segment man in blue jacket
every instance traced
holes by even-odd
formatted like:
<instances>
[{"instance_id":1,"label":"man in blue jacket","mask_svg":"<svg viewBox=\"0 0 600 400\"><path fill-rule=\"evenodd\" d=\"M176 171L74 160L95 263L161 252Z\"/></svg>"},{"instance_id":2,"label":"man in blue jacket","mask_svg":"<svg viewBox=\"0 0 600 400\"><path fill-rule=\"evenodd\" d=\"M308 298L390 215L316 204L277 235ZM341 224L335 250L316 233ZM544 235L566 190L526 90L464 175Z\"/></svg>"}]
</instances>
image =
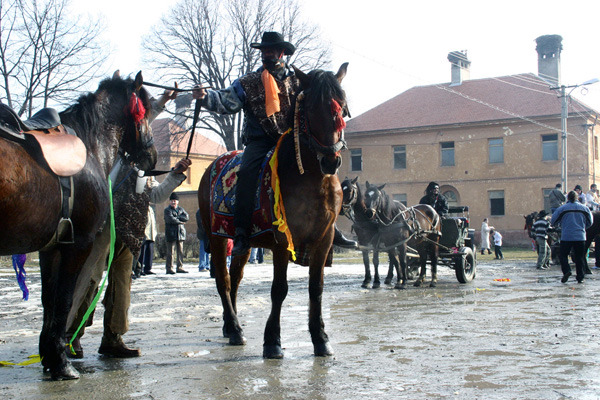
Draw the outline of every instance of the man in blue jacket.
<instances>
[{"instance_id":1,"label":"man in blue jacket","mask_svg":"<svg viewBox=\"0 0 600 400\"><path fill-rule=\"evenodd\" d=\"M593 218L589 208L577 201L579 195L574 191L570 191L567 196L567 203L559 207L553 214L551 222L552 225L561 224L561 232L560 251L559 258L563 274L561 282L566 283L571 274L571 269L568 262L568 256L573 248L574 254L574 260L576 267L576 278L578 283L582 283L584 278L584 264L586 233L586 229L592 225Z\"/></svg>"}]
</instances>

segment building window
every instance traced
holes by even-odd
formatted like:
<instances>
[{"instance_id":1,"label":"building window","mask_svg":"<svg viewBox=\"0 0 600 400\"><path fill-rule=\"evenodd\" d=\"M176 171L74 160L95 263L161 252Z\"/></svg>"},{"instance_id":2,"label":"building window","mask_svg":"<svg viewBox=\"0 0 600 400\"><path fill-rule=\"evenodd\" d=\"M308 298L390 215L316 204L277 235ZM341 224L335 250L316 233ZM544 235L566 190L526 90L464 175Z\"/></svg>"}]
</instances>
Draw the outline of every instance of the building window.
<instances>
[{"instance_id":1,"label":"building window","mask_svg":"<svg viewBox=\"0 0 600 400\"><path fill-rule=\"evenodd\" d=\"M454 166L455 164L454 142L453 141L451 142L440 142L441 148L441 166Z\"/></svg>"},{"instance_id":2,"label":"building window","mask_svg":"<svg viewBox=\"0 0 600 400\"><path fill-rule=\"evenodd\" d=\"M501 216L505 215L505 211L504 192L502 189L497 191L489 191L490 207L490 216Z\"/></svg>"},{"instance_id":3,"label":"building window","mask_svg":"<svg viewBox=\"0 0 600 400\"><path fill-rule=\"evenodd\" d=\"M550 212L551 211L549 197L550 192L554 189L551 188L545 189L546 188L542 189L543 193L544 203L544 209L546 212Z\"/></svg>"},{"instance_id":4,"label":"building window","mask_svg":"<svg viewBox=\"0 0 600 400\"><path fill-rule=\"evenodd\" d=\"M455 192L451 190L448 190L443 192L443 196L445 197L447 201L449 206L458 206L458 200L457 196Z\"/></svg>"},{"instance_id":5,"label":"building window","mask_svg":"<svg viewBox=\"0 0 600 400\"><path fill-rule=\"evenodd\" d=\"M406 146L404 145L398 145L400 146L395 146L393 147L394 155L394 169L406 169Z\"/></svg>"},{"instance_id":6,"label":"building window","mask_svg":"<svg viewBox=\"0 0 600 400\"><path fill-rule=\"evenodd\" d=\"M503 138L498 139L490 139L488 143L489 151L489 164L498 163L504 163L504 153Z\"/></svg>"},{"instance_id":7,"label":"building window","mask_svg":"<svg viewBox=\"0 0 600 400\"><path fill-rule=\"evenodd\" d=\"M362 171L362 149L351 149L350 151L351 163L351 171Z\"/></svg>"},{"instance_id":8,"label":"building window","mask_svg":"<svg viewBox=\"0 0 600 400\"><path fill-rule=\"evenodd\" d=\"M542 161L553 161L558 160L558 134L551 134L549 135L542 135Z\"/></svg>"},{"instance_id":9,"label":"building window","mask_svg":"<svg viewBox=\"0 0 600 400\"><path fill-rule=\"evenodd\" d=\"M393 200L401 203L405 206L407 206L407 196L404 192L403 194L393 194Z\"/></svg>"}]
</instances>

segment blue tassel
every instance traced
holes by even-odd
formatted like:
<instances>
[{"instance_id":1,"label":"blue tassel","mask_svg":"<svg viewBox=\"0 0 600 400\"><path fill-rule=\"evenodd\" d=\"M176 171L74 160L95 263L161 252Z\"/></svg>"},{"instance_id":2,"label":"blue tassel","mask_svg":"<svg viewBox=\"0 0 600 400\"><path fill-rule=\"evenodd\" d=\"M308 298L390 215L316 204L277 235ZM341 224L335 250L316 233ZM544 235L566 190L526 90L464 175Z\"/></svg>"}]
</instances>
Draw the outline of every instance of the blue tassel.
<instances>
[{"instance_id":1,"label":"blue tassel","mask_svg":"<svg viewBox=\"0 0 600 400\"><path fill-rule=\"evenodd\" d=\"M12 259L13 267L15 271L18 284L23 293L23 299L27 302L29 295L29 291L26 285L26 272L24 266L26 259L26 254L19 254L15 255L12 255Z\"/></svg>"}]
</instances>

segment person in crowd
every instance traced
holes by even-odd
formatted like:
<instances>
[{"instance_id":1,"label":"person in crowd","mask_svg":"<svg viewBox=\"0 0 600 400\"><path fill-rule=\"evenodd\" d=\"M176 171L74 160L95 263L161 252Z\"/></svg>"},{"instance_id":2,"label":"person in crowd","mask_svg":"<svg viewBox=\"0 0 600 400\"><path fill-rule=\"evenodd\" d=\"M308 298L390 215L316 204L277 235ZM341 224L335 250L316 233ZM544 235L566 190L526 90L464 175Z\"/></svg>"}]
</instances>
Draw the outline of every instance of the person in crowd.
<instances>
[{"instance_id":1,"label":"person in crowd","mask_svg":"<svg viewBox=\"0 0 600 400\"><path fill-rule=\"evenodd\" d=\"M447 216L449 209L447 199L440 192L440 187L438 183L434 182L430 182L427 187L425 196L423 196L419 202L421 204L426 204L432 206L438 214L442 217Z\"/></svg>"},{"instance_id":2,"label":"person in crowd","mask_svg":"<svg viewBox=\"0 0 600 400\"><path fill-rule=\"evenodd\" d=\"M598 209L600 205L600 199L598 196L597 184L593 183L595 184L591 184L590 189L586 194L586 202L585 204L593 211Z\"/></svg>"},{"instance_id":3,"label":"person in crowd","mask_svg":"<svg viewBox=\"0 0 600 400\"><path fill-rule=\"evenodd\" d=\"M114 255L111 265L107 266L108 255L110 246L110 229L108 220L105 226L95 239L93 249L81 271L91 271L91 274L80 274L72 306L67 318L67 338L69 342L73 339L73 354L67 349L67 356L74 358L83 358L83 350L80 342L86 327L92 324L91 317L73 338L96 294L104 270L109 267L107 288L103 300L104 308L104 331L100 347L98 351L102 355L119 358L138 357L141 353L139 349L130 348L124 344L122 337L128 330L128 312L130 304L130 296L133 259L137 260L140 249L145 239L144 233L147 223L150 202L164 202L167 196L186 179L185 171L190 167L192 161L184 159L179 161L161 184L130 172L136 168L128 163L120 156L110 174L114 189L113 195L115 222L115 236ZM167 101L176 98L176 93L168 90L157 100L153 100L149 118L150 123L163 110Z\"/></svg>"},{"instance_id":4,"label":"person in crowd","mask_svg":"<svg viewBox=\"0 0 600 400\"><path fill-rule=\"evenodd\" d=\"M488 218L484 218L481 229L481 254L484 255L486 250L488 254L491 254L490 237L490 231L495 228L494 227L488 225Z\"/></svg>"},{"instance_id":5,"label":"person in crowd","mask_svg":"<svg viewBox=\"0 0 600 400\"><path fill-rule=\"evenodd\" d=\"M574 190L577 194L577 199L580 203L585 204L586 204L586 195L583 193L581 185L580 186L579 184L574 187Z\"/></svg>"},{"instance_id":6,"label":"person in crowd","mask_svg":"<svg viewBox=\"0 0 600 400\"><path fill-rule=\"evenodd\" d=\"M208 242L204 228L202 224L200 213L200 209L198 209L196 213L197 229L197 237L199 241L199 271L201 272L210 271L210 256L208 252L207 253Z\"/></svg>"},{"instance_id":7,"label":"person in crowd","mask_svg":"<svg viewBox=\"0 0 600 400\"><path fill-rule=\"evenodd\" d=\"M559 207L564 204L566 200L565 196L563 192L561 183L558 183L553 190L549 193L549 198L551 213L555 213L553 212Z\"/></svg>"},{"instance_id":8,"label":"person in crowd","mask_svg":"<svg viewBox=\"0 0 600 400\"><path fill-rule=\"evenodd\" d=\"M563 275L561 282L566 283L571 275L571 268L568 261L568 256L572 249L574 253L573 257L576 267L576 278L579 283L583 283L585 271L584 265L586 229L592 225L593 218L590 209L578 201L578 193L575 191L570 191L567 196L567 203L557 209L552 216L551 222L552 226L561 225L561 237L559 258Z\"/></svg>"},{"instance_id":9,"label":"person in crowd","mask_svg":"<svg viewBox=\"0 0 600 400\"><path fill-rule=\"evenodd\" d=\"M547 241L548 237L548 231L550 227L550 224L547 217L548 213L544 210L541 210L538 215L536 220L533 225L532 230L533 235L537 244L538 256L536 267L538 269L549 269L550 248Z\"/></svg>"},{"instance_id":10,"label":"person in crowd","mask_svg":"<svg viewBox=\"0 0 600 400\"><path fill-rule=\"evenodd\" d=\"M234 220L235 230L233 256L238 256L247 253L250 249L249 238L254 200L261 165L266 155L276 144L279 137L293 127L295 97L300 93L300 83L293 70L286 63L284 57L293 55L296 49L294 45L284 40L283 36L277 32L264 32L260 43L251 43L250 47L257 49L261 52L262 65L257 71L249 73L234 81L230 87L222 90L206 90L198 87L193 93L194 98L199 99L205 109L222 114L234 114L244 109L244 118L242 142L245 146L239 171L235 192L236 203L234 211ZM344 247L356 248L357 243L344 237L336 227L333 244Z\"/></svg>"},{"instance_id":11,"label":"person in crowd","mask_svg":"<svg viewBox=\"0 0 600 400\"><path fill-rule=\"evenodd\" d=\"M166 274L187 273L183 268L183 243L186 238L186 232L184 224L189 220L189 215L183 208L179 206L179 197L177 193L173 192L169 198L169 205L164 209L165 231L165 238L167 247L166 264ZM176 270L173 270L173 249L176 248Z\"/></svg>"},{"instance_id":12,"label":"person in crowd","mask_svg":"<svg viewBox=\"0 0 600 400\"><path fill-rule=\"evenodd\" d=\"M490 231L490 235L492 236L494 243L495 259L500 259L498 260L504 259L502 251L502 240L503 238L501 234L494 228L493 227Z\"/></svg>"}]
</instances>

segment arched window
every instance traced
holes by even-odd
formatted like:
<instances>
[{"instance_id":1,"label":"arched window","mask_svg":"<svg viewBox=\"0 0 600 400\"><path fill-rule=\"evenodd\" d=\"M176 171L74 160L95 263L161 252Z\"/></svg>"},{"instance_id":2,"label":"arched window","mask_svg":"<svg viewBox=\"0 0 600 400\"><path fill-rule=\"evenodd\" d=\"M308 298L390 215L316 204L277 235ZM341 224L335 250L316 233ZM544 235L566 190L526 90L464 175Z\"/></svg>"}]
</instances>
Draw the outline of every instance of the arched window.
<instances>
[{"instance_id":1,"label":"arched window","mask_svg":"<svg viewBox=\"0 0 600 400\"><path fill-rule=\"evenodd\" d=\"M456 206L460 205L460 195L459 195L457 190L453 187L448 185L445 185L440 188L440 191L444 196L447 200L449 206Z\"/></svg>"}]
</instances>

